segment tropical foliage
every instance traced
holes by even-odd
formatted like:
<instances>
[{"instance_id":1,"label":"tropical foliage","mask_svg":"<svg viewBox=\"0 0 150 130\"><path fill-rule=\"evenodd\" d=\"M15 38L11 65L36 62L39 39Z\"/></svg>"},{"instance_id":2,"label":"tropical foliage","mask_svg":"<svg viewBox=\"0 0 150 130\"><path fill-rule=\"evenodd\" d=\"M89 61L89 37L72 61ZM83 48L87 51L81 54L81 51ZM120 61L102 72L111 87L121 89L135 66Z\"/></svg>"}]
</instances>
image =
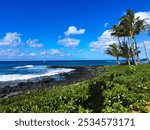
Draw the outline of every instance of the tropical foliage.
<instances>
[{"instance_id":1,"label":"tropical foliage","mask_svg":"<svg viewBox=\"0 0 150 130\"><path fill-rule=\"evenodd\" d=\"M140 63L139 53L141 52L137 49L139 49L136 42L136 35L137 35L145 31L146 31L149 26L146 22L146 19L140 19L140 17L135 17L135 15L134 11L130 10L128 10L126 14L120 18L119 24L117 24L112 27L112 31L111 36L119 38L118 39L118 44L114 45L115 43L112 45L117 47L115 48L119 48L117 53L116 50L112 50L115 51L110 54L111 53L107 53L107 50L111 50L109 49L112 48L110 44L109 48L106 50L106 54L108 54L116 57L116 56L112 54L116 53L121 55L117 55L117 57L121 57L125 58L128 64L130 65L130 58L132 58L132 63L136 65L138 63ZM143 44L145 52L146 58L149 60L146 49L144 42L144 37L143 39Z\"/></svg>"},{"instance_id":2,"label":"tropical foliage","mask_svg":"<svg viewBox=\"0 0 150 130\"><path fill-rule=\"evenodd\" d=\"M118 64L120 64L119 58L120 54L120 51L117 45L115 43L111 45L109 46L111 47L107 48L108 49L104 52L107 54L113 56L117 58Z\"/></svg>"},{"instance_id":3,"label":"tropical foliage","mask_svg":"<svg viewBox=\"0 0 150 130\"><path fill-rule=\"evenodd\" d=\"M52 89L40 90L34 90L25 94L7 98L0 99L0 112L51 112L75 112L73 113L80 112L136 112L147 112L146 106L146 102L150 101L150 66L148 63L147 65L127 66L123 66L101 67L98 69L104 69L108 71L106 74L96 77L90 80L85 81L69 86L61 87L57 87Z\"/></svg>"}]
</instances>

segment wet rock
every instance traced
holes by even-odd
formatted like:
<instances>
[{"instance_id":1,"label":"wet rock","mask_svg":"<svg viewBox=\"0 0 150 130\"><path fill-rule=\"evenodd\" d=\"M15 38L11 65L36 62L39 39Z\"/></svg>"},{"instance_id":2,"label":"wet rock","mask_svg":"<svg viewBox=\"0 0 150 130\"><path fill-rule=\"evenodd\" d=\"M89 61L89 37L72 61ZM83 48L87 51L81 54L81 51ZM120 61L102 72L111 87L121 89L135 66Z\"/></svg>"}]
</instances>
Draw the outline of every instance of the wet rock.
<instances>
[{"instance_id":1,"label":"wet rock","mask_svg":"<svg viewBox=\"0 0 150 130\"><path fill-rule=\"evenodd\" d=\"M97 67L87 67L80 66L76 67L67 67L68 68L75 69L75 70L68 73L62 73L58 75L53 76L49 76L32 79L24 81L18 81L0 82L0 97L14 96L15 95L19 94L20 90L22 92L26 92L35 89L39 89L52 88L56 86L61 86L68 85L79 82L84 80L89 79L95 76L100 74L98 70L97 72ZM53 67L58 68L60 67L56 66L51 66ZM65 68L67 68L62 66L59 68Z\"/></svg>"}]
</instances>

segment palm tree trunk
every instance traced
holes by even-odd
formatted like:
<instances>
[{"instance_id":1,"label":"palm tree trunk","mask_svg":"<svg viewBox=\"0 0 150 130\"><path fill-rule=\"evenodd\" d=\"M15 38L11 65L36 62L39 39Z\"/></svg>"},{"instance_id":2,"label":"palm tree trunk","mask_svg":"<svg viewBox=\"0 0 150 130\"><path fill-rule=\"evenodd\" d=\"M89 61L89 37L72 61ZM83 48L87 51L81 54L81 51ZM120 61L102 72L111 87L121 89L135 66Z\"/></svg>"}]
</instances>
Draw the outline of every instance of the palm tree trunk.
<instances>
[{"instance_id":1,"label":"palm tree trunk","mask_svg":"<svg viewBox=\"0 0 150 130\"><path fill-rule=\"evenodd\" d=\"M126 43L126 37L124 35L124 43Z\"/></svg>"},{"instance_id":2,"label":"palm tree trunk","mask_svg":"<svg viewBox=\"0 0 150 130\"><path fill-rule=\"evenodd\" d=\"M132 57L132 64L135 64L133 56Z\"/></svg>"},{"instance_id":3,"label":"palm tree trunk","mask_svg":"<svg viewBox=\"0 0 150 130\"><path fill-rule=\"evenodd\" d=\"M140 60L138 52L138 48L135 36L134 38L135 44L135 48L137 52L136 56L137 58L138 63L140 63Z\"/></svg>"},{"instance_id":4,"label":"palm tree trunk","mask_svg":"<svg viewBox=\"0 0 150 130\"><path fill-rule=\"evenodd\" d=\"M117 57L117 62L119 66L120 64L119 57Z\"/></svg>"},{"instance_id":5,"label":"palm tree trunk","mask_svg":"<svg viewBox=\"0 0 150 130\"><path fill-rule=\"evenodd\" d=\"M118 36L118 40L120 46L121 45L120 38Z\"/></svg>"},{"instance_id":6,"label":"palm tree trunk","mask_svg":"<svg viewBox=\"0 0 150 130\"><path fill-rule=\"evenodd\" d=\"M145 44L144 39L144 34L142 32L142 38L144 49L145 55L147 59L148 62L150 62L150 58L149 60L148 56Z\"/></svg>"},{"instance_id":7,"label":"palm tree trunk","mask_svg":"<svg viewBox=\"0 0 150 130\"><path fill-rule=\"evenodd\" d=\"M130 38L128 36L128 45L130 49L131 47Z\"/></svg>"},{"instance_id":8,"label":"palm tree trunk","mask_svg":"<svg viewBox=\"0 0 150 130\"><path fill-rule=\"evenodd\" d=\"M132 45L131 44L132 48L133 58L132 56L133 60L134 63L133 64L137 65L135 55L135 51L134 46L135 46L133 37L131 37Z\"/></svg>"},{"instance_id":9,"label":"palm tree trunk","mask_svg":"<svg viewBox=\"0 0 150 130\"><path fill-rule=\"evenodd\" d=\"M130 59L128 57L127 59L129 67L131 64L130 63Z\"/></svg>"}]
</instances>

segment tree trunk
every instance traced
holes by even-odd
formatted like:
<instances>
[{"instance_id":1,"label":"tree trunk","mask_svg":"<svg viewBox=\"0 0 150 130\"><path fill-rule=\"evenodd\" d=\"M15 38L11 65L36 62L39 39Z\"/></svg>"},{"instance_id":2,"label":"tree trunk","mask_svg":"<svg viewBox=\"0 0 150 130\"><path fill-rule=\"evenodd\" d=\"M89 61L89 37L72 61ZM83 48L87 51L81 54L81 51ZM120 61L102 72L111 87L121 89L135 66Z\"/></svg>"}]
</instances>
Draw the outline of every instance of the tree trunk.
<instances>
[{"instance_id":1,"label":"tree trunk","mask_svg":"<svg viewBox=\"0 0 150 130\"><path fill-rule=\"evenodd\" d=\"M120 38L118 36L118 40L120 47L121 45Z\"/></svg>"},{"instance_id":2,"label":"tree trunk","mask_svg":"<svg viewBox=\"0 0 150 130\"><path fill-rule=\"evenodd\" d=\"M126 37L124 35L124 43L126 43Z\"/></svg>"},{"instance_id":3,"label":"tree trunk","mask_svg":"<svg viewBox=\"0 0 150 130\"><path fill-rule=\"evenodd\" d=\"M119 66L120 64L119 57L117 57L117 62Z\"/></svg>"},{"instance_id":4,"label":"tree trunk","mask_svg":"<svg viewBox=\"0 0 150 130\"><path fill-rule=\"evenodd\" d=\"M140 60L138 52L138 48L135 37L134 39L135 43L135 48L137 52L137 55L136 53L138 63L140 63Z\"/></svg>"},{"instance_id":5,"label":"tree trunk","mask_svg":"<svg viewBox=\"0 0 150 130\"><path fill-rule=\"evenodd\" d=\"M133 58L134 64L137 65L135 55L135 53L134 44L135 46L133 37L131 37L132 44L132 48Z\"/></svg>"},{"instance_id":6,"label":"tree trunk","mask_svg":"<svg viewBox=\"0 0 150 130\"><path fill-rule=\"evenodd\" d=\"M130 38L128 36L128 47L131 48Z\"/></svg>"},{"instance_id":7,"label":"tree trunk","mask_svg":"<svg viewBox=\"0 0 150 130\"><path fill-rule=\"evenodd\" d=\"M127 59L129 67L131 64L130 63L130 59L128 57Z\"/></svg>"},{"instance_id":8,"label":"tree trunk","mask_svg":"<svg viewBox=\"0 0 150 130\"><path fill-rule=\"evenodd\" d=\"M148 62L150 62L150 60L148 56L145 44L144 39L144 34L142 32L142 38L144 49L145 55Z\"/></svg>"}]
</instances>

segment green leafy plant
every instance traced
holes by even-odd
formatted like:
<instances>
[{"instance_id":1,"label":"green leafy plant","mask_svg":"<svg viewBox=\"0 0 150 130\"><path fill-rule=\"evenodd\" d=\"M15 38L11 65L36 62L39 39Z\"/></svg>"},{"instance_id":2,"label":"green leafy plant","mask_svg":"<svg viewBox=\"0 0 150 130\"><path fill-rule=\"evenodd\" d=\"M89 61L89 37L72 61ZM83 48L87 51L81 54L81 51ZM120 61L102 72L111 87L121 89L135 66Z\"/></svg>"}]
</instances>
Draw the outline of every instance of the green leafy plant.
<instances>
[{"instance_id":1,"label":"green leafy plant","mask_svg":"<svg viewBox=\"0 0 150 130\"><path fill-rule=\"evenodd\" d=\"M0 112L6 112L10 113L21 112L31 112L35 113L37 112L44 113L46 112L51 113L51 112L55 113L64 112L64 113L71 112L75 113L82 112L80 113L95 112L116 112L114 113L122 112L120 113L127 112L134 112L132 111L141 112L147 112L146 107L146 102L150 101L150 67L149 63L144 65L140 65L136 66L136 68L132 65L129 69L128 66L120 66L104 67L108 71L105 75L98 76L89 80L83 81L79 83L68 86L56 87L52 89L40 90L34 90L24 94L12 97L6 98L0 98Z\"/></svg>"},{"instance_id":2,"label":"green leafy plant","mask_svg":"<svg viewBox=\"0 0 150 130\"><path fill-rule=\"evenodd\" d=\"M134 74L136 70L136 66L134 65L130 65L127 71L125 72L128 74Z\"/></svg>"}]
</instances>

